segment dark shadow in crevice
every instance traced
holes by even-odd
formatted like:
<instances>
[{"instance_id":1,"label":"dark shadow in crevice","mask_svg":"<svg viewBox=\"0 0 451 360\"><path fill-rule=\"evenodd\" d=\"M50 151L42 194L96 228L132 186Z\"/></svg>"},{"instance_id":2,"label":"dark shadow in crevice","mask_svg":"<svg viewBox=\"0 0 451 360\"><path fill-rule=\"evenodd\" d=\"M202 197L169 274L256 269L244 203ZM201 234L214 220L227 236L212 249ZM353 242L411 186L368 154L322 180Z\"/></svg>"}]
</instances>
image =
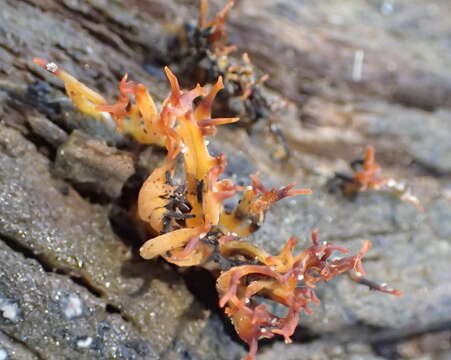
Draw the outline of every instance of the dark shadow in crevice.
<instances>
[{"instance_id":1,"label":"dark shadow in crevice","mask_svg":"<svg viewBox=\"0 0 451 360\"><path fill-rule=\"evenodd\" d=\"M382 356L388 359L393 360L401 359L402 357L398 351L398 344L411 340L427 334L431 334L443 332L451 330L451 321L446 321L440 323L430 324L422 327L401 329L386 330L377 335L377 333L371 338L369 342L373 350L377 355Z\"/></svg>"},{"instance_id":2,"label":"dark shadow in crevice","mask_svg":"<svg viewBox=\"0 0 451 360\"><path fill-rule=\"evenodd\" d=\"M54 124L59 127L53 119L61 115L61 108L59 103L50 103L47 98L50 91L50 86L45 82L38 80L33 84L29 85L23 93L11 90L6 91L9 96L6 103L8 111L13 112L12 116L7 117L14 120L10 123L6 122L6 125L19 129L22 135L28 140L35 145L37 149L53 162L56 156L56 147L34 131L29 123L28 117L41 113Z\"/></svg>"},{"instance_id":3,"label":"dark shadow in crevice","mask_svg":"<svg viewBox=\"0 0 451 360\"><path fill-rule=\"evenodd\" d=\"M70 276L70 279L75 283L89 291L90 293L96 297L101 298L102 296L102 292L97 289L90 284L85 278L77 276ZM63 275L68 275L63 272L60 273ZM61 272L56 272L59 273Z\"/></svg>"},{"instance_id":4,"label":"dark shadow in crevice","mask_svg":"<svg viewBox=\"0 0 451 360\"><path fill-rule=\"evenodd\" d=\"M46 272L54 272L52 266L48 262L44 260L40 257L34 254L33 250L26 247L21 244L13 238L9 236L3 235L5 234L0 234L0 241L2 241L10 248L14 251L21 254L24 258L28 259L32 259L38 262Z\"/></svg>"},{"instance_id":5,"label":"dark shadow in crevice","mask_svg":"<svg viewBox=\"0 0 451 360\"><path fill-rule=\"evenodd\" d=\"M243 346L246 346L241 339L237 335L233 325L228 317L224 313L223 309L219 308L219 299L216 287L216 279L210 271L200 267L192 267L185 270L182 274L183 278L188 289L193 295L196 300L202 304L205 308L218 315L223 325L224 332L235 342Z\"/></svg>"},{"instance_id":6,"label":"dark shadow in crevice","mask_svg":"<svg viewBox=\"0 0 451 360\"><path fill-rule=\"evenodd\" d=\"M118 314L122 315L122 313L120 309L118 307L111 304L107 304L105 308L105 311L111 314Z\"/></svg>"},{"instance_id":7,"label":"dark shadow in crevice","mask_svg":"<svg viewBox=\"0 0 451 360\"><path fill-rule=\"evenodd\" d=\"M147 239L146 229L143 224L137 218L136 210L138 195L143 183L148 175L138 169L126 182L123 186L120 198L115 199L108 216L113 231L126 246L133 248L134 252L138 255L138 249Z\"/></svg>"},{"instance_id":8,"label":"dark shadow in crevice","mask_svg":"<svg viewBox=\"0 0 451 360\"><path fill-rule=\"evenodd\" d=\"M315 341L319 339L320 335L316 333L311 329L307 327L299 325L298 325L296 329L291 338L292 338L293 343L310 343Z\"/></svg>"},{"instance_id":9,"label":"dark shadow in crevice","mask_svg":"<svg viewBox=\"0 0 451 360\"><path fill-rule=\"evenodd\" d=\"M78 183L74 181L66 180L77 192L77 193L87 201L92 204L107 205L111 203L111 198L107 195L96 190L98 189L98 183L87 183L89 182L82 183Z\"/></svg>"},{"instance_id":10,"label":"dark shadow in crevice","mask_svg":"<svg viewBox=\"0 0 451 360\"><path fill-rule=\"evenodd\" d=\"M69 271L52 266L48 261L37 255L30 249L24 246L12 238L4 235L0 235L0 241L2 241L12 250L20 254L25 258L37 261L46 273L51 273L61 275L67 278L87 291L92 295L98 298L102 298L104 294L90 283L87 279L80 276L71 275ZM125 321L129 321L129 320L116 305L108 303L105 308L106 312L119 314Z\"/></svg>"},{"instance_id":11,"label":"dark shadow in crevice","mask_svg":"<svg viewBox=\"0 0 451 360\"><path fill-rule=\"evenodd\" d=\"M431 176L437 178L445 178L450 177L450 173L445 172L438 169L426 163L418 161L419 160L413 160L411 166L414 170L416 175L419 176Z\"/></svg>"},{"instance_id":12,"label":"dark shadow in crevice","mask_svg":"<svg viewBox=\"0 0 451 360\"><path fill-rule=\"evenodd\" d=\"M32 84L28 85L26 92L21 96L17 97L18 101L19 101L26 106L43 114L53 122L58 124L61 128L62 123L58 122L62 115L62 109L61 102L54 100L50 100L50 94L54 91L51 86L45 81L41 80L37 80ZM63 128L66 132L71 129Z\"/></svg>"}]
</instances>

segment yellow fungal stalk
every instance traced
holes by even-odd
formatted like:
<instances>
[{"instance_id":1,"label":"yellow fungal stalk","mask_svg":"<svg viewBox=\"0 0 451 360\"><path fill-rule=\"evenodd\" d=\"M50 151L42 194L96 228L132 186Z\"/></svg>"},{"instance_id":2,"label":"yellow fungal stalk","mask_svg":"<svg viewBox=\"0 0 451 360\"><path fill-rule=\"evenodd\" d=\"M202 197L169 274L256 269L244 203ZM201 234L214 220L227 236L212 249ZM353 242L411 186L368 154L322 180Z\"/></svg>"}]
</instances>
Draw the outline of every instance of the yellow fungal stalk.
<instances>
[{"instance_id":1,"label":"yellow fungal stalk","mask_svg":"<svg viewBox=\"0 0 451 360\"><path fill-rule=\"evenodd\" d=\"M104 97L82 83L54 63L38 58L34 58L34 63L51 73L63 81L65 86L66 92L79 111L87 115L102 121L106 119L113 118L117 126L117 130L132 137L138 142L144 144L151 144L164 145L164 137L155 130L158 115L154 101L143 84L135 83L127 81L128 76L126 73L119 84L119 96L117 102L113 104L108 104ZM130 98L135 98L133 103Z\"/></svg>"}]
</instances>

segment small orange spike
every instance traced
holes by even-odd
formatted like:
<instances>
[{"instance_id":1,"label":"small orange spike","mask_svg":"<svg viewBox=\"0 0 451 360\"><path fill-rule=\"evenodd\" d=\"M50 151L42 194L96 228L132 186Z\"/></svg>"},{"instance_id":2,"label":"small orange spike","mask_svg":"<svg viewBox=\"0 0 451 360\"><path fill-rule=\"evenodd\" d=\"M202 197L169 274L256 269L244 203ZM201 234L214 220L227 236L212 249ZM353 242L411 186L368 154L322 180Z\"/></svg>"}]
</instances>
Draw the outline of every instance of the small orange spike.
<instances>
[{"instance_id":1,"label":"small orange spike","mask_svg":"<svg viewBox=\"0 0 451 360\"><path fill-rule=\"evenodd\" d=\"M234 118L218 118L206 119L198 120L197 122L198 126L202 127L206 127L215 126L221 125L234 123L240 120L240 118L236 117Z\"/></svg>"},{"instance_id":2,"label":"small orange spike","mask_svg":"<svg viewBox=\"0 0 451 360\"><path fill-rule=\"evenodd\" d=\"M170 83L171 87L171 95L169 100L175 103L179 101L181 94L182 96L182 91L180 90L180 86L178 80L168 66L164 66L164 71Z\"/></svg>"}]
</instances>

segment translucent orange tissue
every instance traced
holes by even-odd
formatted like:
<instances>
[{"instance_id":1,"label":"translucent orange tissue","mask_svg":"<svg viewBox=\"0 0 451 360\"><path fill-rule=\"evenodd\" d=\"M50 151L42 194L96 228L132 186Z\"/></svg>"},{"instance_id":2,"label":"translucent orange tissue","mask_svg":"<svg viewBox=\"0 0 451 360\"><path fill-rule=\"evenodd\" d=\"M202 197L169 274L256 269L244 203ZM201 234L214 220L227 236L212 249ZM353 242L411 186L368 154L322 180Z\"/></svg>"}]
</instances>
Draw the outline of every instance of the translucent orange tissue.
<instances>
[{"instance_id":1,"label":"translucent orange tissue","mask_svg":"<svg viewBox=\"0 0 451 360\"><path fill-rule=\"evenodd\" d=\"M312 314L309 304L319 304L319 300L314 293L315 284L321 281L327 281L344 272L353 271L351 279L368 286L373 289L397 295L402 295L397 290L391 289L384 284L380 285L363 277L364 273L361 260L372 244L368 241L364 242L362 248L356 255L330 260L332 252L347 253L347 249L324 242L320 244L318 240L318 232L312 232L312 245L298 255L293 255L293 250L296 244L296 238L291 238L278 256L270 256L258 249L242 241L240 254L245 256L250 260L258 260L258 266L251 263L234 267L222 273L217 281L217 288L220 295L220 307L225 307L225 311L231 318L238 334L249 346L249 353L245 360L253 360L256 354L259 338L271 338L277 335L283 336L286 343L290 343L293 334L298 323L300 313ZM283 317L277 316L269 311L262 298L287 307L287 314ZM229 244L223 249L230 254L231 248L239 249L239 244Z\"/></svg>"},{"instance_id":2,"label":"translucent orange tissue","mask_svg":"<svg viewBox=\"0 0 451 360\"><path fill-rule=\"evenodd\" d=\"M66 92L74 104L82 113L96 118L102 121L113 118L117 126L117 130L129 135L140 143L164 145L164 137L156 132L157 110L152 98L143 84L137 84L127 81L128 76L126 73L119 84L119 96L117 102L113 104L108 104L104 97L82 83L54 63L36 57L33 62L54 75L63 81L65 86ZM130 97L134 98L135 102L133 104Z\"/></svg>"}]
</instances>

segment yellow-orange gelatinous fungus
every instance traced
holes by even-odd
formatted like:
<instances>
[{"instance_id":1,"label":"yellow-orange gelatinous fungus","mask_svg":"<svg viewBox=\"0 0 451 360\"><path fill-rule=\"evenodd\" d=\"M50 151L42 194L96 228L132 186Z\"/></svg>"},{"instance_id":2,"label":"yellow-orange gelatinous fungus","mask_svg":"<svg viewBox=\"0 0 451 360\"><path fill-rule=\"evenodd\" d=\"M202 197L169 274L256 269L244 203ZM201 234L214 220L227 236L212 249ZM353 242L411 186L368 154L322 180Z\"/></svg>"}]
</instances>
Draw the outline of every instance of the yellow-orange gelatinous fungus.
<instances>
[{"instance_id":1,"label":"yellow-orange gelatinous fungus","mask_svg":"<svg viewBox=\"0 0 451 360\"><path fill-rule=\"evenodd\" d=\"M165 135L168 154L165 164L161 167L154 170L139 193L138 206L141 219L149 223L153 230L161 234L149 240L141 249L141 255L146 258L152 258L161 255L171 262L181 266L188 266L201 264L210 256L213 250L211 246L202 241L210 231L250 233L247 219L252 218L255 223L261 223L265 212L271 204L285 197L311 193L308 189L294 190L292 184L279 190L266 190L255 176L253 180L252 191L246 190L240 204L237 208L246 217L236 218L237 210L228 215L224 213L223 202L243 189L228 179L220 179L220 175L225 171L226 159L224 155L210 156L204 136L214 134L215 126L236 122L239 118L211 118L211 109L215 96L223 87L221 77L209 91L199 85L189 91L182 91L174 74L166 67L165 71L171 85L171 93L164 102L155 131ZM184 162L185 183L181 195L189 206L189 210L184 213L178 209L178 214L171 213L168 208L176 191L177 187L171 184L171 179L175 166L175 158L180 152L183 156ZM195 106L194 99L203 97ZM248 230L240 231L240 226ZM211 129L206 133L205 128Z\"/></svg>"},{"instance_id":2,"label":"yellow-orange gelatinous fungus","mask_svg":"<svg viewBox=\"0 0 451 360\"><path fill-rule=\"evenodd\" d=\"M225 307L225 312L231 317L238 334L249 346L249 353L245 360L253 360L257 351L257 343L260 338L270 338L276 335L280 335L284 337L286 343L290 343L301 312L312 314L309 304L319 304L319 300L314 293L315 284L321 281L327 281L344 272L353 271L356 275L351 279L377 290L386 292L396 295L402 295L398 291L365 279L361 260L371 245L370 241L365 241L360 251L355 255L333 260L329 259L333 252L347 253L346 249L327 243L320 244L317 239L318 235L316 231L312 235L312 246L295 256L292 252L297 240L293 237L288 241L287 245L277 257L268 256L264 252L243 243L241 252L250 255L255 255L260 265L250 264L234 267L220 275L217 281L217 288L220 295L219 307ZM268 311L265 304L259 304L253 300L254 296L262 297L287 307L288 311L286 317L279 317ZM223 246L224 252L230 252L230 248Z\"/></svg>"},{"instance_id":3,"label":"yellow-orange gelatinous fungus","mask_svg":"<svg viewBox=\"0 0 451 360\"><path fill-rule=\"evenodd\" d=\"M220 178L228 164L224 155L210 156L205 137L215 135L217 126L237 122L239 118L212 118L212 105L217 94L224 86L221 76L211 88L198 85L190 91L182 91L176 77L168 67L164 69L172 89L159 110L143 84L130 82L126 73L119 84L119 96L116 103L110 104L101 96L52 63L34 58L35 63L64 81L67 93L79 111L102 120L109 117L116 121L118 131L128 134L139 143L163 145L167 151L166 159L161 166L154 169L140 189L137 208L138 216L147 224L152 237L143 244L139 252L143 258L150 259L160 256L179 266L203 265L212 260L218 264L220 271L216 286L220 296L219 304L231 319L240 338L250 346L246 360L253 360L257 352L259 339L281 335L289 344L301 313L311 314L310 304L320 304L314 292L316 284L347 272L352 280L376 290L400 296L399 291L365 278L361 260L372 244L366 240L358 254L330 260L333 252L344 254L348 252L345 248L318 241L318 232L312 232L312 245L297 255L293 253L297 240L292 236L278 255L273 255L242 239L258 230L272 204L286 197L309 194L311 189L295 189L293 183L280 188L266 189L256 175L251 176L251 185L247 187L236 186L231 180ZM374 161L374 149L368 146L361 171L355 173L346 190L352 192L379 188L387 184L386 180L379 177L380 166ZM229 2L212 23L205 25L206 1L201 1L201 26L215 26L211 41L220 47L219 39L224 37L223 26L226 15L234 1ZM270 312L265 304L255 301L257 296L287 307L287 315L280 317ZM222 202L240 192L242 198L235 208L226 213ZM183 177L180 184L173 183L179 156L183 158Z\"/></svg>"},{"instance_id":4,"label":"yellow-orange gelatinous fungus","mask_svg":"<svg viewBox=\"0 0 451 360\"><path fill-rule=\"evenodd\" d=\"M356 194L356 193L368 190L384 190L398 197L403 201L409 202L415 206L419 211L423 211L423 208L418 198L411 193L406 185L393 179L388 179L381 176L381 167L375 160L375 151L374 147L369 145L366 149L362 164L361 169L356 171L350 179L343 184L343 190L345 194Z\"/></svg>"},{"instance_id":5,"label":"yellow-orange gelatinous fungus","mask_svg":"<svg viewBox=\"0 0 451 360\"><path fill-rule=\"evenodd\" d=\"M34 58L34 63L51 73L63 81L65 86L66 92L76 107L81 112L102 121L109 118L113 118L117 126L117 130L129 135L140 143L164 145L164 135L159 134L156 130L157 112L154 102L144 85L126 81L129 75L125 74L119 84L119 96L117 102L113 104L108 104L104 97L88 87L60 68L54 63L38 58ZM130 97L134 97L136 102L132 103Z\"/></svg>"},{"instance_id":6,"label":"yellow-orange gelatinous fungus","mask_svg":"<svg viewBox=\"0 0 451 360\"><path fill-rule=\"evenodd\" d=\"M375 151L373 146L367 146L365 153L361 170L355 172L353 176L351 181L345 186L345 191L350 193L359 191L363 191L369 189L373 189L378 190L386 183L386 179L380 177L380 172L381 168L379 164L375 161Z\"/></svg>"}]
</instances>

